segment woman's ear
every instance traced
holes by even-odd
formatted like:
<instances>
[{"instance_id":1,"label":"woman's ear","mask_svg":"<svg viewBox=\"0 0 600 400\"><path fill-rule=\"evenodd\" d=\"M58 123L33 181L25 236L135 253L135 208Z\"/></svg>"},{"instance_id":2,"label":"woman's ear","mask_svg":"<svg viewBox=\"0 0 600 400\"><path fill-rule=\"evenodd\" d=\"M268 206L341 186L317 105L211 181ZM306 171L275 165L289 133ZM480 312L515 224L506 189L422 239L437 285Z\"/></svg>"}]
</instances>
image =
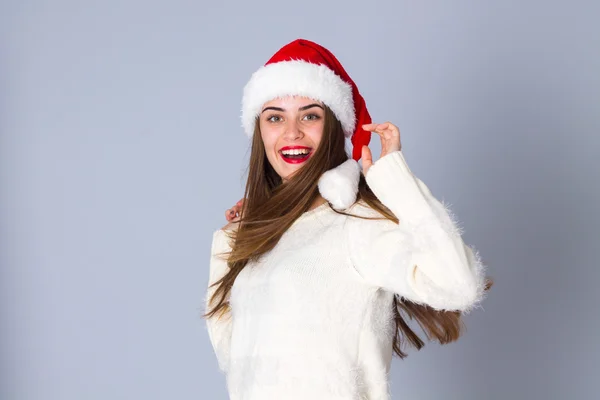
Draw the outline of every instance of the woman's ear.
<instances>
[{"instance_id":1,"label":"woman's ear","mask_svg":"<svg viewBox=\"0 0 600 400\"><path fill-rule=\"evenodd\" d=\"M361 168L357 161L351 158L334 168L325 172L320 178L318 184L319 191L322 197L326 199L335 209L340 210L346 209L355 203L357 194Z\"/></svg>"}]
</instances>

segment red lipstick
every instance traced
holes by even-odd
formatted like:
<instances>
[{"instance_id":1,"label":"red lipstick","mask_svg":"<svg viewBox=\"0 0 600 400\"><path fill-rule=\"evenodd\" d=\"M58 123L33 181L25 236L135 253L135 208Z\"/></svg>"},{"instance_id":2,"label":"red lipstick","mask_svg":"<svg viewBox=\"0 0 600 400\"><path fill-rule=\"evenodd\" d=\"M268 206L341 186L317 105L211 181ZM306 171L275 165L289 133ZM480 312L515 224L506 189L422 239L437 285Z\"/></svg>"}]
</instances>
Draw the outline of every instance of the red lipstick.
<instances>
[{"instance_id":1,"label":"red lipstick","mask_svg":"<svg viewBox=\"0 0 600 400\"><path fill-rule=\"evenodd\" d=\"M288 163L293 164L299 164L305 161L310 157L312 153L312 149L310 147L302 146L283 146L278 152L283 160ZM294 150L297 149L308 149L308 154L296 155L289 156L283 154L282 151L287 150Z\"/></svg>"}]
</instances>

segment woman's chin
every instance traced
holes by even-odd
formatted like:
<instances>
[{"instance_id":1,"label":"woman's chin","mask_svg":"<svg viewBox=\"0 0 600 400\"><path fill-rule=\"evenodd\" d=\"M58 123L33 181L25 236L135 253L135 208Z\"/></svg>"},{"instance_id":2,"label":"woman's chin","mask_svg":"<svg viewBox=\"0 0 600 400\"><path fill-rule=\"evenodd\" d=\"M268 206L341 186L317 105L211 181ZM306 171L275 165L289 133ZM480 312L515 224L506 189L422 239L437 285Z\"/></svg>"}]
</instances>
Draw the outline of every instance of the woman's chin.
<instances>
[{"instance_id":1,"label":"woman's chin","mask_svg":"<svg viewBox=\"0 0 600 400\"><path fill-rule=\"evenodd\" d=\"M282 179L284 183L291 179L296 172L302 167L300 165L296 167L290 167L288 166L280 171L283 172L279 174Z\"/></svg>"}]
</instances>

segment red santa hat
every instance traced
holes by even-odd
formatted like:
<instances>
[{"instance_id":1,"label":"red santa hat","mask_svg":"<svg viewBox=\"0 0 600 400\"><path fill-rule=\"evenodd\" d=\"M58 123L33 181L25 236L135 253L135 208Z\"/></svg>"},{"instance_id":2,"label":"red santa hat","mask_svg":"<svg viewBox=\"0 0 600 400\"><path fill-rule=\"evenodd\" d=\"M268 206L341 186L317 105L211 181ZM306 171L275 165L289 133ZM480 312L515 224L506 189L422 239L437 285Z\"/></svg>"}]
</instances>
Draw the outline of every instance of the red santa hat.
<instances>
[{"instance_id":1,"label":"red santa hat","mask_svg":"<svg viewBox=\"0 0 600 400\"><path fill-rule=\"evenodd\" d=\"M362 130L362 125L372 122L364 100L356 85L333 54L321 45L304 39L297 39L281 48L269 59L265 65L254 72L244 89L242 103L242 125L247 135L252 136L256 119L265 103L273 99L292 95L303 96L320 101L329 107L341 123L345 135L353 143L352 159L338 167L325 173L319 181L320 193L337 208L345 208L354 202L360 171L357 161L361 158L362 146L370 143L371 132Z\"/></svg>"}]
</instances>

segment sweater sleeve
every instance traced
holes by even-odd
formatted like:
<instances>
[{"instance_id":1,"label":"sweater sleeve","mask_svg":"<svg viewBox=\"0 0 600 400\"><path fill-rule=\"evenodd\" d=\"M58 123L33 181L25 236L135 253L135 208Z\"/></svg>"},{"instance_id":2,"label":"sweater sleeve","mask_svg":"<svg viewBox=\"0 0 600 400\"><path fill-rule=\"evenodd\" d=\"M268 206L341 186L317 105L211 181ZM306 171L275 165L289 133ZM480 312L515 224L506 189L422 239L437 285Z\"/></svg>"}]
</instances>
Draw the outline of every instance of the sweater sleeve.
<instances>
[{"instance_id":1,"label":"sweater sleeve","mask_svg":"<svg viewBox=\"0 0 600 400\"><path fill-rule=\"evenodd\" d=\"M221 316L217 314L210 318L205 319L210 340L216 356L220 370L225 373L227 372L229 363L230 345L232 327L231 312ZM209 287L215 282L222 278L228 270L226 257L222 253L230 251L229 239L225 231L220 230L213 232L213 238L211 250L209 277L208 287L205 298L205 312L208 312L212 307L209 302L217 287Z\"/></svg>"},{"instance_id":2,"label":"sweater sleeve","mask_svg":"<svg viewBox=\"0 0 600 400\"><path fill-rule=\"evenodd\" d=\"M347 222L348 250L352 263L359 274L369 283L401 295L408 300L440 310L457 310L468 312L483 299L485 282L484 267L477 251L463 242L461 230L449 208L434 197L426 185L411 172L401 151L396 151L381 158L367 171L366 182L377 197L399 220L399 225L389 220L368 220L350 217ZM374 217L382 217L379 213L367 207L365 203L359 202L349 211L353 214Z\"/></svg>"}]
</instances>

